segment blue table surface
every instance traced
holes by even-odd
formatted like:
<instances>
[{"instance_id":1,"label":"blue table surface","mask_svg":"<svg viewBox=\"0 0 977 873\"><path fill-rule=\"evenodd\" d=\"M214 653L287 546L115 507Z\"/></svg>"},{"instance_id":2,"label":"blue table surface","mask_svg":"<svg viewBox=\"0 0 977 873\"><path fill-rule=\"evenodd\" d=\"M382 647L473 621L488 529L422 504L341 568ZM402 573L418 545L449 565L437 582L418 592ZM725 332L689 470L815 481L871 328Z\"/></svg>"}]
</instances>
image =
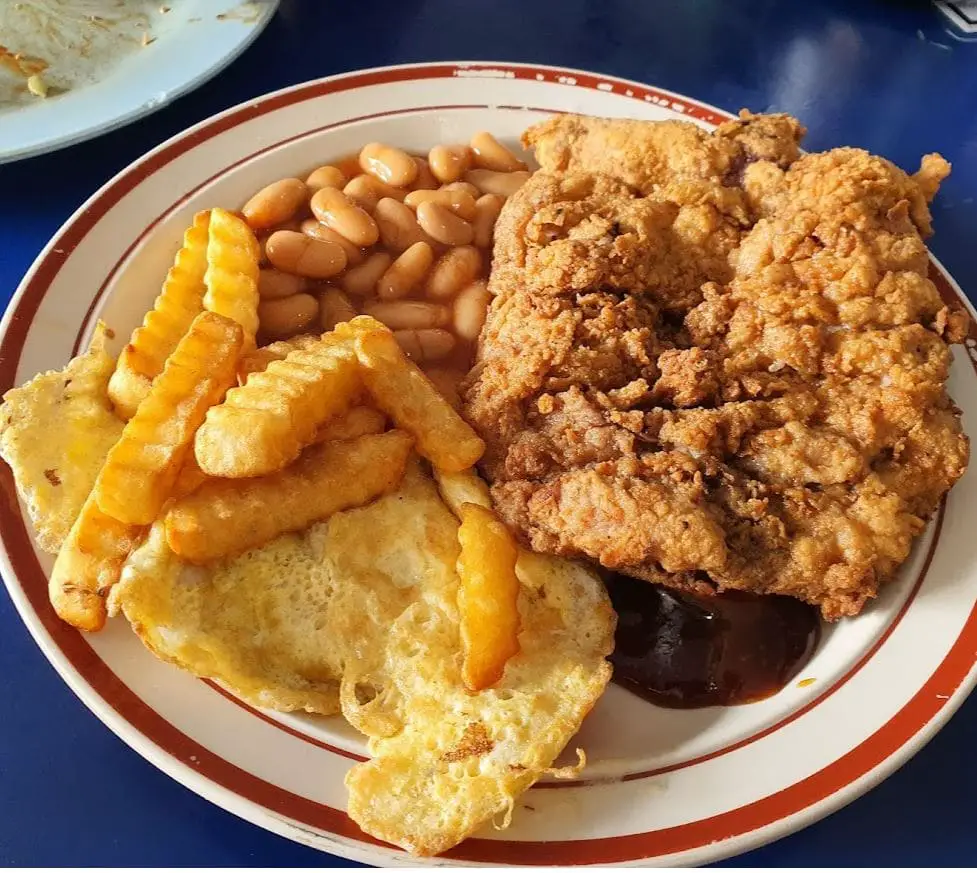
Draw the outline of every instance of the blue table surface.
<instances>
[{"instance_id":1,"label":"blue table surface","mask_svg":"<svg viewBox=\"0 0 977 873\"><path fill-rule=\"evenodd\" d=\"M363 67L419 61L475 59L539 62L596 70L662 86L732 110L789 111L810 128L806 146L814 151L844 144L866 147L914 170L921 154L938 149L954 166L934 206L936 231L930 247L971 294L977 293L977 99L977 45L955 37L929 2L776 2L772 0L568 0L528 3L517 0L366 0L354 3L284 0L278 14L252 47L216 79L149 118L87 144L0 168L0 290L5 304L39 250L83 200L120 169L173 134L231 105L293 83ZM324 865L333 859L260 830L206 802L161 773L122 743L73 696L36 648L6 596L0 599L0 865ZM836 814L791 837L725 863L757 865L970 865L977 862L973 785L977 782L977 699L971 699L928 747L881 786Z\"/></svg>"}]
</instances>

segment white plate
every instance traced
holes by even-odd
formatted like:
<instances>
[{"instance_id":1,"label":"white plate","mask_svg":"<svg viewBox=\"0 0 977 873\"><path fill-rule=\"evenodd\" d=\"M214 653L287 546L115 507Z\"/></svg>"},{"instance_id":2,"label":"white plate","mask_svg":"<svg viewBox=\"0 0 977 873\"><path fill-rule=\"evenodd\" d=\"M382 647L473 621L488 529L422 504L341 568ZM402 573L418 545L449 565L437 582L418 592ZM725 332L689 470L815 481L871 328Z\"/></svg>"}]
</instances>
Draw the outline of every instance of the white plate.
<instances>
[{"instance_id":1,"label":"white plate","mask_svg":"<svg viewBox=\"0 0 977 873\"><path fill-rule=\"evenodd\" d=\"M0 164L69 146L122 126L151 113L207 81L235 59L265 27L276 10L280 0L171 0L168 4L161 1L159 7L170 6L170 12L155 17L148 35L153 41L115 61L93 81L59 95L6 106L0 105Z\"/></svg>"},{"instance_id":2,"label":"white plate","mask_svg":"<svg viewBox=\"0 0 977 873\"><path fill-rule=\"evenodd\" d=\"M749 849L804 826L851 800L889 774L925 743L956 709L974 683L977 641L977 564L971 523L977 511L977 477L971 472L957 485L899 576L862 617L831 626L803 676L816 680L750 706L683 711L657 709L613 686L584 725L580 740L592 763L578 783L542 784L521 798L510 830L488 829L449 854L457 862L540 864L616 863L701 864ZM726 117L721 111L659 89L578 71L508 64L429 64L359 72L290 88L219 115L156 149L106 185L65 225L31 269L4 318L0 343L0 389L20 383L40 370L60 366L84 344L98 315L116 328L120 344L148 307L193 212L214 205L236 206L264 183L351 152L368 140L386 140L418 151L486 129L511 139L547 112L571 111L652 119L687 118L707 126ZM260 712L152 658L120 619L96 636L83 636L56 621L45 597L50 558L36 553L18 505L3 501L0 511L4 577L18 609L42 649L77 695L125 741L175 779L228 810L286 837L347 857L383 865L414 860L363 835L345 814L344 772L364 752L362 741L339 721ZM972 431L977 415L977 343L972 336L965 351L956 347L950 389ZM948 299L965 300L959 290L935 263L932 275Z\"/></svg>"}]
</instances>

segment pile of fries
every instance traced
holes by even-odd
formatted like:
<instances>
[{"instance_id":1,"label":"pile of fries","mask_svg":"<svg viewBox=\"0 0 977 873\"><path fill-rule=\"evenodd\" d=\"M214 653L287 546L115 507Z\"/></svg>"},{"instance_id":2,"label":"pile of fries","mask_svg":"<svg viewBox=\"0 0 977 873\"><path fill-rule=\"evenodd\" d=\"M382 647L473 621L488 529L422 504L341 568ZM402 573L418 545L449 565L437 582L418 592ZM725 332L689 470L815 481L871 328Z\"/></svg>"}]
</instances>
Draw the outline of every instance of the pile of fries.
<instances>
[{"instance_id":1,"label":"pile of fries","mask_svg":"<svg viewBox=\"0 0 977 873\"><path fill-rule=\"evenodd\" d=\"M98 631L106 620L106 596L119 579L126 560L154 523L162 521L170 550L188 562L200 564L228 558L398 489L412 449L431 463L444 488L461 481L473 495L471 500L446 499L460 519L459 598L465 686L476 692L500 680L507 660L518 651L517 545L491 508L486 489L472 469L485 445L415 364L406 357L388 327L361 315L320 336L302 336L256 349L259 245L246 221L220 208L197 214L153 307L120 356L108 387L111 400L126 424L59 553L50 580L50 599L60 618L83 630Z\"/></svg>"}]
</instances>

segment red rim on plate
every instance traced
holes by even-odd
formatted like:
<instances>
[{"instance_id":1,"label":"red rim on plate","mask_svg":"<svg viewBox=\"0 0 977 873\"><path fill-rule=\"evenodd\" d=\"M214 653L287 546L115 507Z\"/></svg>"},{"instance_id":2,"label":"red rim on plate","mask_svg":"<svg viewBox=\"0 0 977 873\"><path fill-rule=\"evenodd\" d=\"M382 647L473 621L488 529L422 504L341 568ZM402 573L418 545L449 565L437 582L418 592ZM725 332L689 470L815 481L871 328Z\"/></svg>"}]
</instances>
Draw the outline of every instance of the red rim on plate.
<instances>
[{"instance_id":1,"label":"red rim on plate","mask_svg":"<svg viewBox=\"0 0 977 873\"><path fill-rule=\"evenodd\" d=\"M828 814L860 794L911 756L910 740L928 740L959 705L974 682L977 647L977 611L975 607L939 667L903 708L867 739L818 772L764 798L714 816L668 828L622 836L544 842L471 839L446 855L464 861L527 864L600 864L658 858L741 837L725 854L746 850L795 829L786 819L817 806L808 820ZM604 91L659 105L714 125L733 116L684 97L618 78L550 67L490 63L452 64L383 68L339 76L291 88L232 109L169 141L109 182L64 227L36 261L6 313L0 347L0 392L13 386L28 332L42 300L75 248L118 201L156 171L215 136L262 115L312 99L370 85L476 75L554 82L573 87ZM137 731L159 754L136 748L158 765L168 756L193 770L197 775L270 813L351 841L386 846L362 833L343 811L296 795L242 770L186 736L146 704L113 673L80 634L57 619L47 601L47 578L37 559L7 466L0 474L8 499L0 506L0 537L9 565L7 582L19 610L47 655L50 644L78 675L74 678L56 664L77 693L86 684L117 717ZM923 579L921 575L913 592L887 630L850 673L814 701L767 730L705 758L712 758L772 733L818 705L871 659L908 609ZM935 260L930 273L945 300L967 306L965 298ZM111 270L93 302L88 316L128 253L163 219L163 215L149 225ZM943 516L942 508L922 575L935 551ZM42 638L29 621L28 609L33 611L51 641ZM671 767L627 777L637 778L677 769ZM318 745L338 754L349 755L324 743ZM76 342L77 350L86 327L83 323ZM977 331L971 323L971 337L977 341ZM18 583L24 599L14 591Z\"/></svg>"}]
</instances>

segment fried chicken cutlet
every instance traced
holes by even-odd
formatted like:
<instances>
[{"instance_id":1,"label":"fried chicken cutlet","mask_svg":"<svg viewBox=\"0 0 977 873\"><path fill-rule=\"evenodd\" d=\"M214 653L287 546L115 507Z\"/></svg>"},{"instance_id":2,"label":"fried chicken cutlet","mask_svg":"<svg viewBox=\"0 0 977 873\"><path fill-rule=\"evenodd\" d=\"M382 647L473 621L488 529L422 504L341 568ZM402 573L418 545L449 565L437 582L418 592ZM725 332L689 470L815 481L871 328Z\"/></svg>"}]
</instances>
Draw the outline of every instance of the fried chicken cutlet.
<instances>
[{"instance_id":1,"label":"fried chicken cutlet","mask_svg":"<svg viewBox=\"0 0 977 873\"><path fill-rule=\"evenodd\" d=\"M950 167L937 155L927 156L914 176L863 150L844 148L801 157L797 147L804 130L793 118L746 114L708 134L685 122L656 123L557 116L525 133L543 168L507 203L499 220L490 287L495 296L465 390L466 414L489 445L483 463L497 507L536 551L590 558L613 570L700 594L728 589L791 595L819 607L827 619L857 614L895 572L942 497L967 467L968 443L945 388L950 358L947 343L962 340L967 318L947 309L927 275L930 201Z\"/></svg>"}]
</instances>

